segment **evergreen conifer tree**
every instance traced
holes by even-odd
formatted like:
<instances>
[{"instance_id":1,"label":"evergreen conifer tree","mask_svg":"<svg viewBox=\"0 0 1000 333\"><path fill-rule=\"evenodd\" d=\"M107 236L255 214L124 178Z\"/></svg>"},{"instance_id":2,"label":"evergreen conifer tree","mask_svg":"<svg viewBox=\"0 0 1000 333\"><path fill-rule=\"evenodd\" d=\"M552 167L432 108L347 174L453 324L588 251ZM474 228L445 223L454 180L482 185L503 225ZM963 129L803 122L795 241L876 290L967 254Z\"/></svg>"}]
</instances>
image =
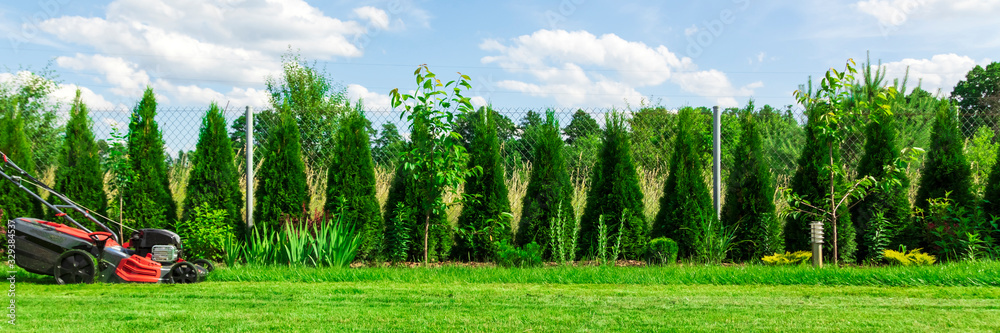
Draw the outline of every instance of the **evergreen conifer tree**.
<instances>
[{"instance_id":1,"label":"evergreen conifer tree","mask_svg":"<svg viewBox=\"0 0 1000 333\"><path fill-rule=\"evenodd\" d=\"M763 140L761 135L762 125L753 112L752 100L740 116L740 122L743 130L734 156L733 169L727 181L725 201L722 210L721 222L728 228L735 228L735 246L728 257L738 261L746 261L760 258L767 255L785 252L781 232L781 228L775 215L774 192L770 169L763 151Z\"/></svg>"},{"instance_id":2,"label":"evergreen conifer tree","mask_svg":"<svg viewBox=\"0 0 1000 333\"><path fill-rule=\"evenodd\" d=\"M602 147L599 160L594 166L591 178L591 186L587 195L587 204L581 219L577 256L581 257L598 254L599 220L604 216L609 248L614 245L621 233L620 251L627 258L637 258L644 255L649 229L644 217L643 198L634 161L631 154L630 142L623 115L613 111L607 115Z\"/></svg>"},{"instance_id":3,"label":"evergreen conifer tree","mask_svg":"<svg viewBox=\"0 0 1000 333\"><path fill-rule=\"evenodd\" d=\"M246 228L240 213L243 203L243 196L239 186L239 175L233 162L235 158L231 140L228 136L226 120L222 112L213 101L203 118L199 138L193 158L193 165L189 175L185 199L183 203L183 220L190 221L194 219L194 208L207 204L211 210L225 210L227 224L236 232L238 236L242 236Z\"/></svg>"},{"instance_id":4,"label":"evergreen conifer tree","mask_svg":"<svg viewBox=\"0 0 1000 333\"><path fill-rule=\"evenodd\" d=\"M670 164L670 172L664 184L663 193L660 202L660 209L653 224L652 238L665 237L675 240L678 244L680 257L691 257L697 255L695 246L699 232L704 230L703 223L709 223L716 218L708 188L704 176L704 169L699 152L698 141L700 136L696 110L687 107L679 110L677 135Z\"/></svg>"},{"instance_id":5,"label":"evergreen conifer tree","mask_svg":"<svg viewBox=\"0 0 1000 333\"><path fill-rule=\"evenodd\" d=\"M101 168L99 152L91 129L93 121L89 118L87 106L81 100L80 90L78 90L70 111L70 118L66 125L66 131L55 179L54 189L77 203L101 215L105 215L108 204L108 197L104 190L104 173ZM82 218L75 219L84 222Z\"/></svg>"},{"instance_id":6,"label":"evergreen conifer tree","mask_svg":"<svg viewBox=\"0 0 1000 333\"><path fill-rule=\"evenodd\" d=\"M858 262L880 258L896 234L909 225L910 215L910 204L907 195L910 183L905 174L901 174L898 185L884 191L871 192L852 208L851 215L857 234ZM894 115L881 113L865 127L866 135L865 152L858 165L857 177L871 176L880 181L886 180L887 175L885 167L894 163L900 156L897 140L896 121ZM877 219L880 215L884 219Z\"/></svg>"},{"instance_id":7,"label":"evergreen conifer tree","mask_svg":"<svg viewBox=\"0 0 1000 333\"><path fill-rule=\"evenodd\" d=\"M335 212L343 200L345 216L344 221L348 222L361 237L361 243L358 250L358 258L362 260L373 260L379 255L378 250L382 241L383 229L383 222L379 205L375 195L376 181L370 139L364 114L360 109L348 112L341 123L336 135L332 162L328 171L327 193L325 211Z\"/></svg>"},{"instance_id":8,"label":"evergreen conifer tree","mask_svg":"<svg viewBox=\"0 0 1000 333\"><path fill-rule=\"evenodd\" d=\"M931 136L930 148L927 153L921 175L920 184L916 198L915 206L924 209L928 207L928 199L945 197L945 193L950 193L949 197L953 200L954 205L962 207L970 207L974 200L971 190L971 171L970 166L963 152L964 144L964 138L960 130L955 108L947 100L939 102L936 108L936 117Z\"/></svg>"},{"instance_id":9,"label":"evergreen conifer tree","mask_svg":"<svg viewBox=\"0 0 1000 333\"><path fill-rule=\"evenodd\" d=\"M26 172L35 177L35 166L30 143L25 135L24 128L24 122L15 105L5 103L0 111L0 150L13 162ZM3 213L4 220L20 217L42 217L43 212L41 204L27 193L20 189L14 184L4 179L0 179L0 209ZM12 169L5 167L4 171L10 176L20 176L13 173ZM24 183L25 187L34 190L34 186Z\"/></svg>"},{"instance_id":10,"label":"evergreen conifer tree","mask_svg":"<svg viewBox=\"0 0 1000 333\"><path fill-rule=\"evenodd\" d=\"M286 218L300 216L309 204L309 195L297 121L293 113L282 108L279 112L277 126L273 126L266 140L264 150L264 156L260 170L257 174L257 184L255 190L256 206L254 210L254 223L266 228L277 229Z\"/></svg>"},{"instance_id":11,"label":"evergreen conifer tree","mask_svg":"<svg viewBox=\"0 0 1000 333\"><path fill-rule=\"evenodd\" d=\"M177 219L177 204L173 199L169 185L168 170L166 165L164 141L155 118L157 111L157 104L152 88L147 87L141 100L133 110L129 126L128 149L129 160L135 177L129 186L124 189L124 209L126 217L131 219L139 228L171 228Z\"/></svg>"},{"instance_id":12,"label":"evergreen conifer tree","mask_svg":"<svg viewBox=\"0 0 1000 333\"><path fill-rule=\"evenodd\" d=\"M500 213L510 213L511 211L505 179L504 165L500 155L500 148L495 111L487 108L481 108L476 112L471 114L469 119L473 125L472 138L466 138L470 143L468 168L481 167L482 173L473 173L465 178L464 193L472 199L465 202L458 220L458 232L452 252L452 258L459 260L484 261L493 257L491 250L493 242L511 239L511 228L510 221L504 218Z\"/></svg>"},{"instance_id":13,"label":"evergreen conifer tree","mask_svg":"<svg viewBox=\"0 0 1000 333\"><path fill-rule=\"evenodd\" d=\"M548 112L546 122L541 126L539 140L535 145L530 179L523 200L521 217L515 240L516 245L523 246L535 242L545 249L544 257L552 259L552 250L556 248L556 240L550 239L550 226L553 219L561 218L564 229L561 233L566 246L571 243L576 223L572 203L573 189L564 153L564 143L559 132L559 125L552 112Z\"/></svg>"}]
</instances>

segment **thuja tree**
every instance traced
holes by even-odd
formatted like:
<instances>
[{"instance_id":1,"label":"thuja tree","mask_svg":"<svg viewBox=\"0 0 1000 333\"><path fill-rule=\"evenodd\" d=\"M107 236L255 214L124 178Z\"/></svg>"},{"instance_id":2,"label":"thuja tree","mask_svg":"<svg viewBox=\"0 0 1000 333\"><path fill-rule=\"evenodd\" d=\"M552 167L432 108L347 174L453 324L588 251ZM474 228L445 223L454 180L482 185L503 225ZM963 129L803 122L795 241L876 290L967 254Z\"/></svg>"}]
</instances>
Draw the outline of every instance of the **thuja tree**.
<instances>
[{"instance_id":1,"label":"thuja tree","mask_svg":"<svg viewBox=\"0 0 1000 333\"><path fill-rule=\"evenodd\" d=\"M452 257L458 260L483 261L494 256L493 243L511 239L511 221L507 217L511 210L505 178L504 164L501 158L496 116L489 108L480 108L477 112L470 114L468 118L474 127L469 140L470 144L468 169L480 168L482 172L471 173L466 176L464 188L465 202L458 221L455 245L452 250Z\"/></svg>"},{"instance_id":2,"label":"thuja tree","mask_svg":"<svg viewBox=\"0 0 1000 333\"><path fill-rule=\"evenodd\" d=\"M207 207L212 211L221 210L226 212L225 223L231 227L239 235L243 235L245 225L242 221L240 212L243 205L242 194L239 187L239 174L234 163L235 158L231 140L228 136L226 119L217 104L212 102L202 120L199 137L193 157L193 165L189 174L186 195L183 204L183 220L190 221L195 219L195 207Z\"/></svg>"},{"instance_id":3,"label":"thuja tree","mask_svg":"<svg viewBox=\"0 0 1000 333\"><path fill-rule=\"evenodd\" d=\"M78 89L70 113L70 118L66 125L66 131L56 173L54 188L79 204L101 215L106 215L108 203L108 197L104 190L104 172L102 171L100 157L94 135L91 129L93 121L89 118L87 106L82 102Z\"/></svg>"},{"instance_id":4,"label":"thuja tree","mask_svg":"<svg viewBox=\"0 0 1000 333\"><path fill-rule=\"evenodd\" d=\"M627 258L636 258L643 255L648 235L648 229L644 215L643 194L640 187L635 165L631 152L631 146L623 115L613 111L606 117L606 128L603 135L603 146L599 154L600 158L594 167L591 176L591 186L587 195L587 203L581 219L579 245L577 251L577 257L593 256L600 253L599 244L605 243L609 248L615 244L620 236L620 252ZM602 242L599 223L605 224L606 236L610 241Z\"/></svg>"},{"instance_id":5,"label":"thuja tree","mask_svg":"<svg viewBox=\"0 0 1000 333\"><path fill-rule=\"evenodd\" d=\"M443 83L429 69L426 65L421 65L414 73L418 87L413 94L401 94L397 88L390 91L391 103L393 107L405 106L405 110L401 117L405 116L410 123L412 142L411 150L405 154L404 165L411 177L417 183L416 190L420 203L417 207L409 207L419 212L421 225L417 226L423 245L423 258L425 265L430 261L433 249L439 257L445 255L450 245L450 228L449 224L431 223L439 220L434 217L444 215L447 207L451 204L443 199L441 194L445 189L454 190L458 188L469 173L481 172L480 168L466 169L468 155L465 148L461 144L461 135L455 131L455 121L471 112L473 108L469 98L462 95L462 91L471 89L470 77L460 74L459 79ZM439 242L432 250L431 232L441 236Z\"/></svg>"},{"instance_id":6,"label":"thuja tree","mask_svg":"<svg viewBox=\"0 0 1000 333\"><path fill-rule=\"evenodd\" d=\"M172 227L177 218L177 205L171 194L165 157L164 141L155 119L157 111L157 103L152 88L147 87L141 100L134 109L130 118L128 141L128 153L134 177L128 187L124 188L124 208L125 216L133 221L139 228L157 228Z\"/></svg>"},{"instance_id":7,"label":"thuja tree","mask_svg":"<svg viewBox=\"0 0 1000 333\"><path fill-rule=\"evenodd\" d=\"M535 242L545 249L544 257L555 259L554 250L562 249L567 250L574 237L575 219L572 203L573 189L564 153L564 143L559 132L559 125L552 112L547 112L546 121L539 129L540 134L534 148L532 168L529 181L522 204L522 212L515 240L519 247ZM550 230L551 226L562 227L562 230ZM563 239L552 239L553 234L557 237L561 235Z\"/></svg>"},{"instance_id":8,"label":"thuja tree","mask_svg":"<svg viewBox=\"0 0 1000 333\"><path fill-rule=\"evenodd\" d=\"M660 202L660 209L654 221L652 238L665 237L675 240L679 246L679 255L683 257L692 257L697 255L695 246L700 232L705 229L703 224L709 223L716 218L708 188L703 174L704 168L700 155L699 146L700 138L699 127L696 123L696 110L688 107L679 110L675 144L671 158L669 175L664 184L663 193Z\"/></svg>"},{"instance_id":9,"label":"thuja tree","mask_svg":"<svg viewBox=\"0 0 1000 333\"><path fill-rule=\"evenodd\" d=\"M910 206L908 196L909 180L905 173L891 174L889 169L900 157L900 149L897 143L898 132L894 115L884 112L874 112L865 130L866 141L864 153L857 167L857 173L860 178L870 176L876 179L885 179L889 177L896 177L897 181L871 193L862 199L850 212L856 230L858 247L857 256L858 261L866 261L875 260L882 257L882 252L889 247L891 241L899 231L909 225L910 215ZM862 83L856 88L853 94L858 101L865 101L870 105L877 103L877 94L886 89L881 83L884 73L884 69L878 69L873 73L870 64L866 64Z\"/></svg>"},{"instance_id":10,"label":"thuja tree","mask_svg":"<svg viewBox=\"0 0 1000 333\"><path fill-rule=\"evenodd\" d=\"M350 224L361 237L358 252L358 259L371 260L377 257L383 234L383 222L379 205L376 199L376 184L374 166L367 122L360 108L347 114L336 134L332 160L328 173L327 192L325 210L331 212L343 207L343 220Z\"/></svg>"},{"instance_id":11,"label":"thuja tree","mask_svg":"<svg viewBox=\"0 0 1000 333\"><path fill-rule=\"evenodd\" d=\"M0 112L0 152L4 153L8 158L26 172L34 176L35 172L35 164L33 159L31 146L25 134L23 121L16 107L0 100L2 108ZM0 210L3 214L2 218L7 219L19 217L41 217L43 213L40 202L31 197L28 193L18 189L16 185L4 179L0 179ZM12 169L4 167L4 172L11 176L15 176L18 174L12 174ZM25 183L25 187L32 188L34 187Z\"/></svg>"},{"instance_id":12,"label":"thuja tree","mask_svg":"<svg viewBox=\"0 0 1000 333\"><path fill-rule=\"evenodd\" d=\"M762 125L753 112L754 107L751 101L738 117L742 128L739 144L736 148L732 170L726 184L726 199L722 209L721 221L726 227L734 228L734 247L730 253L730 258L739 261L758 259L764 256L785 251L781 233L781 228L775 215L774 192L770 168L763 150Z\"/></svg>"},{"instance_id":13,"label":"thuja tree","mask_svg":"<svg viewBox=\"0 0 1000 333\"><path fill-rule=\"evenodd\" d=\"M970 166L963 152L964 141L956 113L956 109L947 101L940 101L935 108L936 116L931 135L931 141L922 172L916 199L915 206L925 210L928 206L928 199L943 198L948 193L954 205L968 208L974 202L974 197L971 191L972 186Z\"/></svg>"},{"instance_id":14,"label":"thuja tree","mask_svg":"<svg viewBox=\"0 0 1000 333\"><path fill-rule=\"evenodd\" d=\"M283 109L279 111L278 124L272 128L264 144L263 162L257 175L257 184L255 190L256 206L254 210L254 222L266 228L277 228L282 221L290 216L297 216L303 212L309 201L309 196L303 159L298 126L295 116L289 110Z\"/></svg>"}]
</instances>

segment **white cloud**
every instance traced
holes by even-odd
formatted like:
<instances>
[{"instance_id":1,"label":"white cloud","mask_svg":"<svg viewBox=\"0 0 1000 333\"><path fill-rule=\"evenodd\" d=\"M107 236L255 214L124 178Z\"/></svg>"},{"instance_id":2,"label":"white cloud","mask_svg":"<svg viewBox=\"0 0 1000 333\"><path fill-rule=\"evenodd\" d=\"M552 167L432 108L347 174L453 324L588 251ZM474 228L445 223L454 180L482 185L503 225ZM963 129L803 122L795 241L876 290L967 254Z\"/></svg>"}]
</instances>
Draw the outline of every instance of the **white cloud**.
<instances>
[{"instance_id":1,"label":"white cloud","mask_svg":"<svg viewBox=\"0 0 1000 333\"><path fill-rule=\"evenodd\" d=\"M347 87L347 96L349 100L354 101L362 100L363 106L367 109L390 109L390 97L386 94L382 94L369 91L366 87L356 84L349 84Z\"/></svg>"},{"instance_id":2,"label":"white cloud","mask_svg":"<svg viewBox=\"0 0 1000 333\"><path fill-rule=\"evenodd\" d=\"M110 91L115 95L124 96L139 96L150 82L150 78L146 71L138 69L138 65L119 57L108 57L100 55L85 55L77 53L74 57L69 57L63 56L56 58L56 62L59 66L79 71L84 71L93 70L104 77L103 81L111 85ZM102 80L96 80L100 83Z\"/></svg>"},{"instance_id":3,"label":"white cloud","mask_svg":"<svg viewBox=\"0 0 1000 333\"><path fill-rule=\"evenodd\" d=\"M101 95L94 92L88 88L75 85L76 84L60 84L49 96L64 105L69 105L74 102L76 95L76 91L79 89L81 93L81 98L83 102L90 110L113 110L111 109L128 110L124 104L116 104L107 100Z\"/></svg>"},{"instance_id":4,"label":"white cloud","mask_svg":"<svg viewBox=\"0 0 1000 333\"><path fill-rule=\"evenodd\" d=\"M882 26L891 27L899 26L907 22L912 16L925 16L932 19L938 19L949 16L982 15L991 13L996 14L1000 11L1000 1L992 0L866 0L859 1L852 5L856 10L875 17Z\"/></svg>"},{"instance_id":5,"label":"white cloud","mask_svg":"<svg viewBox=\"0 0 1000 333\"><path fill-rule=\"evenodd\" d=\"M695 24L691 25L693 26L684 29L684 32L685 36L691 36L697 33L699 30L698 26Z\"/></svg>"},{"instance_id":6,"label":"white cloud","mask_svg":"<svg viewBox=\"0 0 1000 333\"><path fill-rule=\"evenodd\" d=\"M935 94L940 89L942 95L949 95L957 82L964 79L967 72L973 68L978 63L969 57L952 54L935 55L929 59L913 59L909 58L884 64L888 81L895 79L902 79L906 74L907 68L909 68L908 87L913 89L919 81L923 89Z\"/></svg>"},{"instance_id":7,"label":"white cloud","mask_svg":"<svg viewBox=\"0 0 1000 333\"><path fill-rule=\"evenodd\" d=\"M366 6L354 9L354 14L360 18L368 21L371 26L375 28L384 30L389 28L389 15L384 10L369 6Z\"/></svg>"},{"instance_id":8,"label":"white cloud","mask_svg":"<svg viewBox=\"0 0 1000 333\"><path fill-rule=\"evenodd\" d=\"M529 75L539 82L535 83L513 80L503 80L496 83L500 88L542 97L553 97L561 106L602 106L621 105L624 101L637 102L643 97L635 88L657 86L668 82L678 85L682 90L712 99L721 104L728 106L736 104L734 97L752 94L758 86L734 87L725 74L717 70L700 71L688 57L679 57L663 45L652 47L640 42L627 41L613 34L597 36L585 31L543 30L511 39L509 46L498 40L486 40L479 45L481 49L500 53L499 55L482 57L481 63L495 63L510 72Z\"/></svg>"}]
</instances>

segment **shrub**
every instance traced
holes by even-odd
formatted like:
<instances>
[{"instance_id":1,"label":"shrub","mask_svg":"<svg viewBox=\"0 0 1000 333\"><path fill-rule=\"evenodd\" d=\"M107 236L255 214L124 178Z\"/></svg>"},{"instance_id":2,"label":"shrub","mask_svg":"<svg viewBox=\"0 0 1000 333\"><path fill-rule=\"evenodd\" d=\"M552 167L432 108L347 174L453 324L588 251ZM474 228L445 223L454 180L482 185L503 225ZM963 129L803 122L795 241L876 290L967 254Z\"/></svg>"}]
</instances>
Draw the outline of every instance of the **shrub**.
<instances>
[{"instance_id":1,"label":"shrub","mask_svg":"<svg viewBox=\"0 0 1000 333\"><path fill-rule=\"evenodd\" d=\"M963 152L963 137L960 130L955 108L946 101L940 101L936 108L936 116L931 137L931 144L921 172L920 186L917 193L915 205L920 208L928 208L928 199L945 197L945 193L950 193L950 197L955 205L966 207L973 203L973 196L971 190L971 170L968 162Z\"/></svg>"},{"instance_id":2,"label":"shrub","mask_svg":"<svg viewBox=\"0 0 1000 333\"><path fill-rule=\"evenodd\" d=\"M993 235L1000 234L1000 217L987 215L980 207L976 206L970 208L956 205L947 192L943 198L936 198L928 200L928 209L917 209L918 225L923 228L920 233L925 237L921 245L929 249L939 257L948 260L976 260L980 258L990 257L996 259L1000 253L1000 246L997 245Z\"/></svg>"},{"instance_id":3,"label":"shrub","mask_svg":"<svg viewBox=\"0 0 1000 333\"><path fill-rule=\"evenodd\" d=\"M94 140L94 135L91 129L92 122L88 115L87 107L80 98L80 91L78 89L70 113L70 118L66 125L66 132L56 171L55 184L54 189L60 192L78 204L98 214L107 215L108 198L104 190L104 173L100 164L100 157L97 144ZM86 221L78 218L77 221Z\"/></svg>"},{"instance_id":4,"label":"shrub","mask_svg":"<svg viewBox=\"0 0 1000 333\"><path fill-rule=\"evenodd\" d=\"M412 242L411 235L411 223L409 223L409 218L412 214L403 201L396 201L395 206L386 209L386 214L393 214L390 218L388 215L385 219L386 223L385 231L385 235L382 253L385 258L392 262L402 262L407 260Z\"/></svg>"},{"instance_id":5,"label":"shrub","mask_svg":"<svg viewBox=\"0 0 1000 333\"><path fill-rule=\"evenodd\" d=\"M904 250L901 252L887 249L883 251L883 256L890 265L913 266L924 266L933 265L936 261L935 256L921 252L921 249L917 248L907 252Z\"/></svg>"},{"instance_id":6,"label":"shrub","mask_svg":"<svg viewBox=\"0 0 1000 333\"><path fill-rule=\"evenodd\" d=\"M128 153L134 178L124 190L124 206L125 216L133 220L137 228L160 228L171 227L177 219L177 205L173 198L170 190L162 135L155 120L157 104L152 88L147 87L141 100L133 110L129 126L128 145Z\"/></svg>"},{"instance_id":7,"label":"shrub","mask_svg":"<svg viewBox=\"0 0 1000 333\"><path fill-rule=\"evenodd\" d=\"M709 191L705 182L704 169L699 152L699 138L701 134L697 129L695 109L683 108L679 110L677 136L670 164L670 172L664 184L663 193L660 202L660 209L653 224L652 237L667 237L678 241L680 249L678 254L683 257L692 257L703 254L697 252L695 246L698 233L702 228L701 224L709 221L705 218L716 219Z\"/></svg>"},{"instance_id":8,"label":"shrub","mask_svg":"<svg viewBox=\"0 0 1000 333\"><path fill-rule=\"evenodd\" d=\"M243 258L250 264L265 265L304 265L334 267L347 267L354 260L360 244L360 237L349 224L343 220L343 207L331 217L321 212L310 217L306 216L296 219L290 219L278 230L262 227L252 228Z\"/></svg>"},{"instance_id":9,"label":"shrub","mask_svg":"<svg viewBox=\"0 0 1000 333\"><path fill-rule=\"evenodd\" d=\"M542 254L541 247L537 244L533 242L524 246L523 249L511 244L506 240L501 240L494 245L497 249L496 263L502 267L538 267L542 265Z\"/></svg>"},{"instance_id":10,"label":"shrub","mask_svg":"<svg viewBox=\"0 0 1000 333\"><path fill-rule=\"evenodd\" d=\"M678 246L676 242L671 239L664 237L659 237L650 241L646 256L647 264L671 264L677 262Z\"/></svg>"},{"instance_id":11,"label":"shrub","mask_svg":"<svg viewBox=\"0 0 1000 333\"><path fill-rule=\"evenodd\" d=\"M227 239L233 238L233 228L230 223L226 209L215 209L207 202L202 202L200 206L193 207L188 219L183 219L178 222L177 231L184 241L184 250L187 258L203 258L215 261L225 261L225 243Z\"/></svg>"},{"instance_id":12,"label":"shrub","mask_svg":"<svg viewBox=\"0 0 1000 333\"><path fill-rule=\"evenodd\" d=\"M538 243L545 250L544 257L555 259L554 251L560 243L568 244L574 241L576 236L573 232L576 226L572 204L573 189L564 154L564 144L559 133L559 125L552 112L547 112L546 122L540 126L541 135L535 145L530 179L523 199L521 217L515 240L516 246L524 246L532 242ZM563 238L555 239L549 235L555 233L561 234ZM552 224L561 226L561 230L550 230ZM569 253L570 258L574 255Z\"/></svg>"},{"instance_id":13,"label":"shrub","mask_svg":"<svg viewBox=\"0 0 1000 333\"><path fill-rule=\"evenodd\" d=\"M895 236L901 229L910 224L910 205L908 197L909 180L905 173L887 174L886 167L892 165L900 156L900 151L896 142L897 133L894 115L880 113L866 127L865 152L858 165L858 178L871 176L880 181L887 181L889 177L895 177L898 182L888 187L871 192L852 208L851 215L855 227L858 247L857 257L858 261L877 260Z\"/></svg>"},{"instance_id":14,"label":"shrub","mask_svg":"<svg viewBox=\"0 0 1000 333\"><path fill-rule=\"evenodd\" d=\"M401 164L396 168L389 191L383 216L386 226L383 252L395 262L408 260L419 261L423 258L424 216L419 208L423 204L421 200L436 200L422 196L418 186L427 186L427 182L414 179L413 174ZM428 254L431 260L442 260L444 254L449 253L452 239L452 231L445 214L434 214L432 211L430 232L428 240ZM441 195L438 191L437 198ZM398 255L405 252L404 256Z\"/></svg>"},{"instance_id":15,"label":"shrub","mask_svg":"<svg viewBox=\"0 0 1000 333\"><path fill-rule=\"evenodd\" d=\"M799 251L792 253L786 252L783 254L776 253L772 255L761 258L762 262L769 265L803 265L810 261L812 253L808 251Z\"/></svg>"},{"instance_id":16,"label":"shrub","mask_svg":"<svg viewBox=\"0 0 1000 333\"><path fill-rule=\"evenodd\" d=\"M647 244L648 227L644 217L643 198L634 162L631 155L630 143L623 116L619 113L614 112L607 115L603 146L600 153L600 158L593 170L591 178L591 186L587 195L587 203L581 221L579 246L577 256L594 255L599 251L597 244L598 219L603 215L610 217L607 222L608 229L616 233L610 237L616 237L622 232L621 251L626 257L637 258L641 257Z\"/></svg>"},{"instance_id":17,"label":"shrub","mask_svg":"<svg viewBox=\"0 0 1000 333\"><path fill-rule=\"evenodd\" d=\"M491 109L481 108L477 112L470 114L473 127L470 149L469 169L479 167L482 172L472 173L465 178L464 193L467 198L458 219L458 237L452 251L452 258L459 260L483 261L493 256L489 247L492 242L511 239L511 226L508 219L498 218L505 213L510 214L511 210L505 178L504 165L500 155L500 146L497 131L496 117Z\"/></svg>"},{"instance_id":18,"label":"shrub","mask_svg":"<svg viewBox=\"0 0 1000 333\"><path fill-rule=\"evenodd\" d=\"M190 173L186 190L186 196L183 203L183 221L194 221L199 217L194 212L195 208L205 206L204 210L222 210L224 214L224 223L242 239L246 228L240 213L243 204L243 197L239 187L239 175L233 162L235 159L231 141L227 134L226 121L224 116L216 103L212 103L202 121L199 138L193 158L193 166Z\"/></svg>"},{"instance_id":19,"label":"shrub","mask_svg":"<svg viewBox=\"0 0 1000 333\"><path fill-rule=\"evenodd\" d=\"M827 108L814 106L807 109L808 119L806 126L806 138L798 163L798 167L791 181L791 191L806 201L829 207L831 181L830 172L823 167L830 164L831 151L827 143L819 138L819 129L823 124L822 116ZM785 249L799 251L811 249L809 225L812 219L808 214L791 214L787 217L784 229ZM855 233L847 205L841 205L837 212L837 237L840 259L848 262L852 261L856 246ZM824 243L833 245L833 226L827 217L824 221ZM844 193L847 185L842 175L838 175L832 180L836 193ZM833 167L841 167L840 151L835 146L832 150ZM824 251L832 256L833 251Z\"/></svg>"},{"instance_id":20,"label":"shrub","mask_svg":"<svg viewBox=\"0 0 1000 333\"><path fill-rule=\"evenodd\" d=\"M2 105L4 109L0 109L0 152L6 154L8 158L26 172L34 176L35 166L30 143L24 133L24 122L14 107L9 105ZM41 217L43 213L41 203L36 200L20 189L15 184L3 179L0 183L0 208L9 218L26 217ZM5 172L11 177L10 168L5 168Z\"/></svg>"},{"instance_id":21,"label":"shrub","mask_svg":"<svg viewBox=\"0 0 1000 333\"><path fill-rule=\"evenodd\" d=\"M741 144L736 148L732 170L726 184L727 191L721 217L723 227L734 229L735 245L729 257L738 261L745 261L760 257L768 253L784 252L784 248L780 225L775 217L774 192L770 168L763 152L760 124L753 113L753 105L751 101L739 117L743 129L740 139Z\"/></svg>"},{"instance_id":22,"label":"shrub","mask_svg":"<svg viewBox=\"0 0 1000 333\"><path fill-rule=\"evenodd\" d=\"M370 260L378 256L378 249L382 242L384 228L380 207L375 195L376 189L375 173L366 119L359 109L348 113L341 123L337 133L328 175L325 209L330 212L342 204L346 205L344 220L360 234L361 242L358 255L359 259Z\"/></svg>"},{"instance_id":23,"label":"shrub","mask_svg":"<svg viewBox=\"0 0 1000 333\"><path fill-rule=\"evenodd\" d=\"M254 219L256 224L272 230L277 230L281 220L287 216L300 214L304 207L309 201L309 196L304 165L300 143L298 125L293 114L286 111L280 111L278 125L273 127L264 144L264 157L256 177L258 183L255 189L256 206L254 210Z\"/></svg>"}]
</instances>

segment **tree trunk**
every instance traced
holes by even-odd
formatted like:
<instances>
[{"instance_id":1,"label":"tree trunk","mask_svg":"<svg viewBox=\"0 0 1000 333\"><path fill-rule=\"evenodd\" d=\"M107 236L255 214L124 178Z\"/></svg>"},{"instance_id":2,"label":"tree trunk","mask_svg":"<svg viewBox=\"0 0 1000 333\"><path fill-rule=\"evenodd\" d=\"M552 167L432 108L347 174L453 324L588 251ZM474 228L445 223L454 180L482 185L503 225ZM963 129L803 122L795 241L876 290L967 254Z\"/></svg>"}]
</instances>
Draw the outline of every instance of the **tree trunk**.
<instances>
[{"instance_id":1,"label":"tree trunk","mask_svg":"<svg viewBox=\"0 0 1000 333\"><path fill-rule=\"evenodd\" d=\"M833 261L835 265L838 263L838 239L837 212L835 190L835 177L833 153L833 142L828 142L830 166L830 204L831 202L830 210L832 219L833 235Z\"/></svg>"},{"instance_id":2,"label":"tree trunk","mask_svg":"<svg viewBox=\"0 0 1000 333\"><path fill-rule=\"evenodd\" d=\"M423 243L424 253L424 266L427 267L429 266L428 246L429 232L429 227L431 215L430 213L427 213L425 219L425 231Z\"/></svg>"}]
</instances>

